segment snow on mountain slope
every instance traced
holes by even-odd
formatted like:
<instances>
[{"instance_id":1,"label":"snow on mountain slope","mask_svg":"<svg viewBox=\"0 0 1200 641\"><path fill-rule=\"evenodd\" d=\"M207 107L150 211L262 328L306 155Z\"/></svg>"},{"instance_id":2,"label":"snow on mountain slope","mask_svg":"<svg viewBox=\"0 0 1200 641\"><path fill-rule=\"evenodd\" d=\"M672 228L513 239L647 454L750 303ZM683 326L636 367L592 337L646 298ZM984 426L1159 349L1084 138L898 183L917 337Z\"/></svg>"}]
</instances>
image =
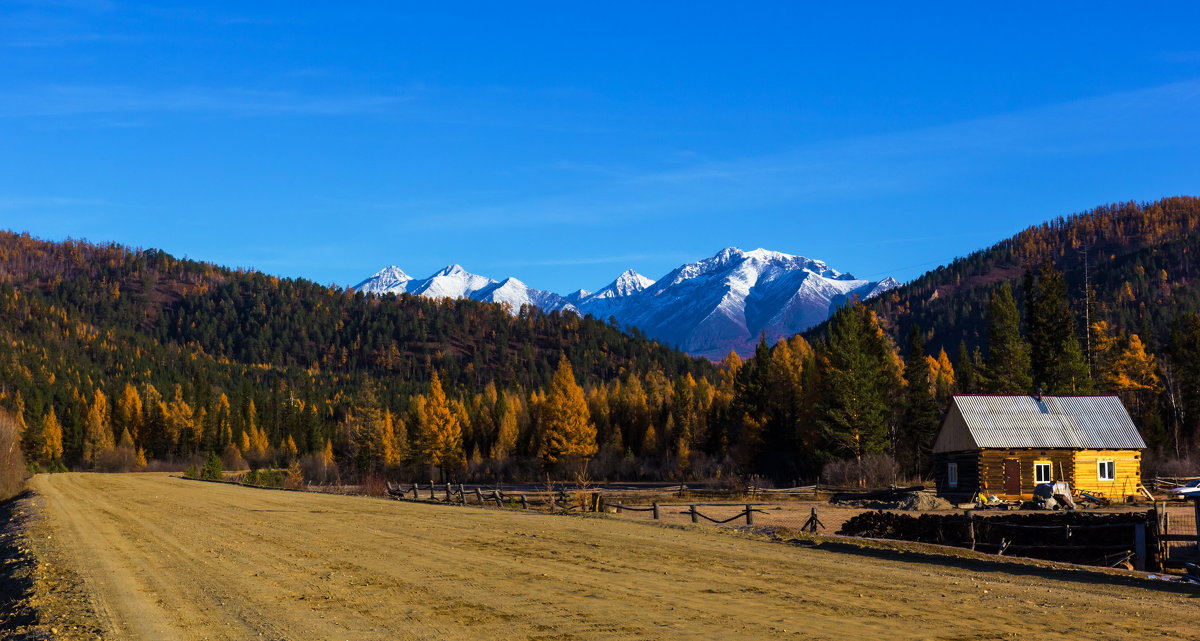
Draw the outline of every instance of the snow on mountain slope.
<instances>
[{"instance_id":1,"label":"snow on mountain slope","mask_svg":"<svg viewBox=\"0 0 1200 641\"><path fill-rule=\"evenodd\" d=\"M892 278L870 282L833 269L822 261L761 249L749 251L729 247L708 258L680 266L655 282L629 269L595 294L581 289L565 297L530 287L513 277L499 282L467 272L455 264L423 280L412 279L397 267L388 267L355 287L359 291L375 293L404 292L433 297L467 297L481 301L507 303L515 314L524 303L546 310L565 310L605 319L613 318L624 327L639 327L646 335L698 356L719 360L732 350L744 356L752 353L761 334L771 343L803 331L827 319L837 307L856 297L866 300L900 285Z\"/></svg>"},{"instance_id":2,"label":"snow on mountain slope","mask_svg":"<svg viewBox=\"0 0 1200 641\"><path fill-rule=\"evenodd\" d=\"M388 266L353 287L357 291L376 294L395 293L402 293L407 291L407 285L413 279L397 266Z\"/></svg>"},{"instance_id":3,"label":"snow on mountain slope","mask_svg":"<svg viewBox=\"0 0 1200 641\"><path fill-rule=\"evenodd\" d=\"M803 331L825 320L840 305L856 296L865 299L898 285L894 280L875 282L857 279L832 269L822 261L760 249L748 251L727 247L710 258L680 266L643 290L612 300L585 298L579 304L580 310L603 318L614 317L624 326L636 326L650 336L695 355L719 359L732 349L743 355L749 355L763 332L770 343Z\"/></svg>"},{"instance_id":4,"label":"snow on mountain slope","mask_svg":"<svg viewBox=\"0 0 1200 641\"><path fill-rule=\"evenodd\" d=\"M355 290L374 294L407 293L433 298L468 298L485 302L504 303L510 305L512 314L518 313L522 305L532 305L547 311L560 310L578 311L572 303L556 293L533 289L514 277L498 282L492 279L468 272L456 264L446 267L425 279L413 279L397 267L392 266L384 269L355 286Z\"/></svg>"},{"instance_id":5,"label":"snow on mountain slope","mask_svg":"<svg viewBox=\"0 0 1200 641\"><path fill-rule=\"evenodd\" d=\"M653 285L655 281L642 275L631 269L624 272L608 285L590 296L592 300L624 297L638 293Z\"/></svg>"},{"instance_id":6,"label":"snow on mountain slope","mask_svg":"<svg viewBox=\"0 0 1200 641\"><path fill-rule=\"evenodd\" d=\"M514 313L519 311L522 305L529 304L546 311L561 310L566 310L579 313L578 309L563 297L557 294L531 288L518 279L510 277L503 281L484 288L474 293L470 297L475 300L508 304Z\"/></svg>"}]
</instances>

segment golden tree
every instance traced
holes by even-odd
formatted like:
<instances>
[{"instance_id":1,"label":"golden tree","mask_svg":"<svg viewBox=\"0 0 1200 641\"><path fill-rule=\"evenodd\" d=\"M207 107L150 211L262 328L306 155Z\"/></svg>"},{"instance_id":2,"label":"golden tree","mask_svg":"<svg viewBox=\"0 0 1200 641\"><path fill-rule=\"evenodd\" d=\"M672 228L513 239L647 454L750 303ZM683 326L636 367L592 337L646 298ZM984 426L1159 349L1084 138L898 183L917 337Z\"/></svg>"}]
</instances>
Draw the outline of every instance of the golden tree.
<instances>
[{"instance_id":1,"label":"golden tree","mask_svg":"<svg viewBox=\"0 0 1200 641\"><path fill-rule=\"evenodd\" d=\"M463 466L462 412L445 394L439 377L435 371L433 375L428 395L423 395L417 398L418 427L420 431L418 453L424 462L440 469L444 478L447 471L458 470Z\"/></svg>"},{"instance_id":2,"label":"golden tree","mask_svg":"<svg viewBox=\"0 0 1200 641\"><path fill-rule=\"evenodd\" d=\"M595 455L597 451L595 426L591 421L583 391L576 381L571 364L563 355L541 406L542 434L539 453L545 462L552 464L567 460L585 460Z\"/></svg>"},{"instance_id":3,"label":"golden tree","mask_svg":"<svg viewBox=\"0 0 1200 641\"><path fill-rule=\"evenodd\" d=\"M63 454L63 432L62 427L53 409L49 408L42 422L42 429L41 448L37 458L39 462L48 465L60 460Z\"/></svg>"},{"instance_id":4,"label":"golden tree","mask_svg":"<svg viewBox=\"0 0 1200 641\"><path fill-rule=\"evenodd\" d=\"M108 399L104 393L98 389L94 393L92 401L89 405L85 420L84 429L83 460L88 463L94 462L97 455L104 450L114 447L114 440L109 421Z\"/></svg>"}]
</instances>

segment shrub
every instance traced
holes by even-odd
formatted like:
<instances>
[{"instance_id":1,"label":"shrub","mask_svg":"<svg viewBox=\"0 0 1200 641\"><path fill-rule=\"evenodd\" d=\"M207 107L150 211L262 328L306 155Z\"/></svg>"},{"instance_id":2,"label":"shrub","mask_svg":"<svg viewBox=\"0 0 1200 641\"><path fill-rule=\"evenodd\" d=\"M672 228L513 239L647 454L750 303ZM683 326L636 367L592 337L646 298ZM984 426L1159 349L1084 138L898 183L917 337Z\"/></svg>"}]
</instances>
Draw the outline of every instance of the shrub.
<instances>
[{"instance_id":1,"label":"shrub","mask_svg":"<svg viewBox=\"0 0 1200 641\"><path fill-rule=\"evenodd\" d=\"M366 495L371 496L383 496L387 495L387 482L385 477L376 473L372 473L364 477L361 486L361 492Z\"/></svg>"},{"instance_id":2,"label":"shrub","mask_svg":"<svg viewBox=\"0 0 1200 641\"><path fill-rule=\"evenodd\" d=\"M183 473L183 477L194 479L200 478L200 474L198 468L194 465L189 465Z\"/></svg>"},{"instance_id":3,"label":"shrub","mask_svg":"<svg viewBox=\"0 0 1200 641\"><path fill-rule=\"evenodd\" d=\"M901 479L901 467L892 457L884 454L865 455L859 460L838 461L826 464L823 469L821 479L824 483L845 487L884 487L898 483Z\"/></svg>"},{"instance_id":4,"label":"shrub","mask_svg":"<svg viewBox=\"0 0 1200 641\"><path fill-rule=\"evenodd\" d=\"M284 480L284 487L288 489L299 489L303 488L304 482L304 475L299 463L293 460L286 471L286 476Z\"/></svg>"},{"instance_id":5,"label":"shrub","mask_svg":"<svg viewBox=\"0 0 1200 641\"><path fill-rule=\"evenodd\" d=\"M104 448L97 454L93 463L94 469L100 472L113 473L128 472L137 466L137 453L133 448L125 446Z\"/></svg>"},{"instance_id":6,"label":"shrub","mask_svg":"<svg viewBox=\"0 0 1200 641\"><path fill-rule=\"evenodd\" d=\"M242 456L240 451L236 446L231 443L224 450L221 457L221 462L223 469L238 471L248 469L248 464Z\"/></svg>"},{"instance_id":7,"label":"shrub","mask_svg":"<svg viewBox=\"0 0 1200 641\"><path fill-rule=\"evenodd\" d=\"M204 465L200 471L200 478L207 480L223 480L224 476L223 472L222 461L214 452L210 452Z\"/></svg>"},{"instance_id":8,"label":"shrub","mask_svg":"<svg viewBox=\"0 0 1200 641\"><path fill-rule=\"evenodd\" d=\"M322 485L340 483L340 475L337 465L321 453L317 452L305 455L300 458L299 464L305 479L310 482Z\"/></svg>"}]
</instances>

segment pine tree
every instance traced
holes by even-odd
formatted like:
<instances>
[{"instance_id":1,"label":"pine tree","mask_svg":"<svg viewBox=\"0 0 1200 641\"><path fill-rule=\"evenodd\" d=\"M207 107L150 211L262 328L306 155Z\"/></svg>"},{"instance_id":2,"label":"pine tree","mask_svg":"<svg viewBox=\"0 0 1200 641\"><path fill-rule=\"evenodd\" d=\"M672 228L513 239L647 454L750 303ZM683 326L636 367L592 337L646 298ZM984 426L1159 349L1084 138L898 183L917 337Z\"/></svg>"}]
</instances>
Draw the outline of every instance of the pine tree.
<instances>
[{"instance_id":1,"label":"pine tree","mask_svg":"<svg viewBox=\"0 0 1200 641\"><path fill-rule=\"evenodd\" d=\"M1032 377L1034 386L1048 394L1087 394L1091 388L1090 374L1076 332L1074 316L1070 310L1065 281L1061 273L1047 260L1039 269L1035 277L1031 271L1026 273L1027 322L1031 352Z\"/></svg>"},{"instance_id":2,"label":"pine tree","mask_svg":"<svg viewBox=\"0 0 1200 641\"><path fill-rule=\"evenodd\" d=\"M960 341L956 356L955 368L957 373L957 392L964 394L974 394L980 392L980 381L979 372L980 368L976 366L975 360L969 352L965 341Z\"/></svg>"},{"instance_id":3,"label":"pine tree","mask_svg":"<svg viewBox=\"0 0 1200 641\"><path fill-rule=\"evenodd\" d=\"M563 355L554 374L541 408L542 428L542 440L538 452L546 463L553 464L565 461L584 461L597 454L596 427L592 424L582 388L577 384L571 363Z\"/></svg>"},{"instance_id":4,"label":"pine tree","mask_svg":"<svg viewBox=\"0 0 1200 641\"><path fill-rule=\"evenodd\" d=\"M981 387L985 393L1013 395L1031 394L1033 390L1029 347L1020 333L1020 318L1010 284L1006 281L992 293L988 310L987 329L988 351L985 363L984 375Z\"/></svg>"}]
</instances>

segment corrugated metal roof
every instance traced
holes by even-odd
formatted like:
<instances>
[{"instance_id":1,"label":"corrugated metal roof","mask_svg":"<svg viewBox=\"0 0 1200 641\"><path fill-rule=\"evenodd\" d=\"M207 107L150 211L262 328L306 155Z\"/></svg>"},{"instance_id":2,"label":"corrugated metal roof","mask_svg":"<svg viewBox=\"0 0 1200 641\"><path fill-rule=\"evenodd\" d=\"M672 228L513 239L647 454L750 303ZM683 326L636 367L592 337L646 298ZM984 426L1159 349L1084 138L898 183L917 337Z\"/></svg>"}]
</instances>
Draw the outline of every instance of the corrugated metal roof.
<instances>
[{"instance_id":1,"label":"corrugated metal roof","mask_svg":"<svg viewBox=\"0 0 1200 641\"><path fill-rule=\"evenodd\" d=\"M954 403L961 414L972 439L978 448L1060 448L1083 449L1144 449L1146 445L1119 398L1115 396L1059 397L1043 396L1040 402L1032 396L989 396L963 395L954 397Z\"/></svg>"}]
</instances>

